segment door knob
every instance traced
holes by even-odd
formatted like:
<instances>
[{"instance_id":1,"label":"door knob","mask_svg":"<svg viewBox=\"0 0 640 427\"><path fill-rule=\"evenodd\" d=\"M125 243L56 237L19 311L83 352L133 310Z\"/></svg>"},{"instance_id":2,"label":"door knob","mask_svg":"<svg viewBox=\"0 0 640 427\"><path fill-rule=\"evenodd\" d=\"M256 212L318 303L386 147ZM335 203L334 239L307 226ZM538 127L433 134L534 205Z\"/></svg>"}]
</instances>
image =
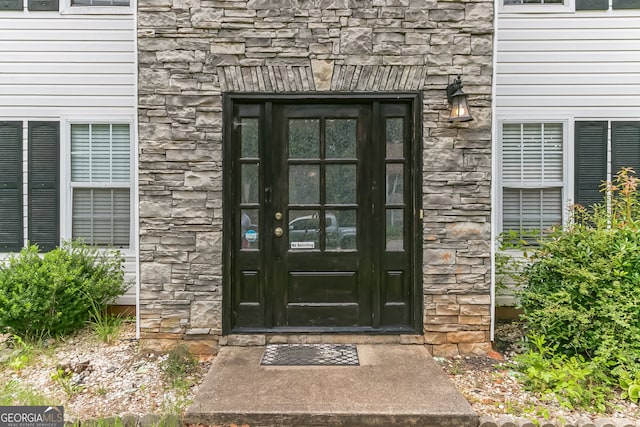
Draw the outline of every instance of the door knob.
<instances>
[{"instance_id":1,"label":"door knob","mask_svg":"<svg viewBox=\"0 0 640 427\"><path fill-rule=\"evenodd\" d=\"M284 233L282 228L280 227L276 227L274 230L274 235L277 237L281 237Z\"/></svg>"}]
</instances>

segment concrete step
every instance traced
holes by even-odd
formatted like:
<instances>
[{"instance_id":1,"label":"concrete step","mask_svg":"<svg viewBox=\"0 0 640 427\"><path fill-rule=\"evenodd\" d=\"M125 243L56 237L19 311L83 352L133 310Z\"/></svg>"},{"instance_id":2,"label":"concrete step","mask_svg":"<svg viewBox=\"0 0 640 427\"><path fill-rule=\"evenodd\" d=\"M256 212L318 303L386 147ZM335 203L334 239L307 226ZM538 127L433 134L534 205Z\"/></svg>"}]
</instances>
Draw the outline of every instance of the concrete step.
<instances>
[{"instance_id":1,"label":"concrete step","mask_svg":"<svg viewBox=\"0 0 640 427\"><path fill-rule=\"evenodd\" d=\"M185 421L190 424L214 425L247 424L252 427L263 426L391 426L476 427L480 419L422 345L357 345L360 366L260 366L265 347L223 347L202 383L191 406L186 411Z\"/></svg>"}]
</instances>

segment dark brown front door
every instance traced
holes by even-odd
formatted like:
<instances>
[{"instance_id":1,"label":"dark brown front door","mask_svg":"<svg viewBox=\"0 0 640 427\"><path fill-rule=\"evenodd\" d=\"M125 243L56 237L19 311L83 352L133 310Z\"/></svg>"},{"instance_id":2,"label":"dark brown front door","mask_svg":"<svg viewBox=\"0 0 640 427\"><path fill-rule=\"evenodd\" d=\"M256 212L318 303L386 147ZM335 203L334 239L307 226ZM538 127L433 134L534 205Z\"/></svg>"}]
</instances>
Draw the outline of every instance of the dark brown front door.
<instances>
[{"instance_id":1,"label":"dark brown front door","mask_svg":"<svg viewBox=\"0 0 640 427\"><path fill-rule=\"evenodd\" d=\"M327 100L298 100L266 101L231 99L224 105L234 113L228 118L225 168L227 235L228 266L225 270L227 303L225 330L238 332L262 330L301 331L378 331L415 330L419 313L415 282L415 243L416 229L413 101Z\"/></svg>"}]
</instances>

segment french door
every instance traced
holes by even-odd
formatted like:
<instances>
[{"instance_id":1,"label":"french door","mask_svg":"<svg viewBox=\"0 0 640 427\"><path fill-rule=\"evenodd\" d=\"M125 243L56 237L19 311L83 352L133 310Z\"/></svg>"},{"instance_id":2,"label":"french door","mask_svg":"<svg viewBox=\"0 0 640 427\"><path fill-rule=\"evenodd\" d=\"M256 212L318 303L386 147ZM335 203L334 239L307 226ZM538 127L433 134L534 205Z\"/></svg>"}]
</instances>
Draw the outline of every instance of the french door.
<instances>
[{"instance_id":1,"label":"french door","mask_svg":"<svg viewBox=\"0 0 640 427\"><path fill-rule=\"evenodd\" d=\"M419 235L416 205L416 186L414 97L402 100L340 99L248 99L240 97L226 99L225 156L225 330L238 332L263 330L286 331L414 331L421 323L420 296L416 289L416 239Z\"/></svg>"}]
</instances>

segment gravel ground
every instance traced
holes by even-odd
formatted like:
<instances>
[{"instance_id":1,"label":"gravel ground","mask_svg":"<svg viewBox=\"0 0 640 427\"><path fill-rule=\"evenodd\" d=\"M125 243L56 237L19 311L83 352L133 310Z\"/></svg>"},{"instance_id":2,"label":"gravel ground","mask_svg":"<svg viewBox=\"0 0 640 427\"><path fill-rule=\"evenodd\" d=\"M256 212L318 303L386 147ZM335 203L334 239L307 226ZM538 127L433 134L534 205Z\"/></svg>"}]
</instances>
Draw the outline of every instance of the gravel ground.
<instances>
[{"instance_id":1,"label":"gravel ground","mask_svg":"<svg viewBox=\"0 0 640 427\"><path fill-rule=\"evenodd\" d=\"M166 356L141 351L135 337L134 324L126 324L118 339L111 346L98 342L89 329L50 345L48 349L38 352L33 361L19 370L0 364L0 389L12 379L50 398L49 404L63 404L68 420L133 415L178 413L186 408L200 381L211 365L211 358L201 360L195 371L187 377L190 387L174 389L163 377ZM508 359L502 361L487 357L461 357L449 359L435 358L478 414L498 418L506 416L559 420L581 417L597 418L603 415L573 412L562 408L553 402L541 400L523 389L508 366L509 358L518 348L521 333L517 324L498 325L496 345ZM604 415L611 418L626 418L640 421L640 407L622 399L616 399L614 413ZM66 386L52 379L59 367L70 374ZM11 352L7 347L8 342L0 345L0 360Z\"/></svg>"},{"instance_id":2,"label":"gravel ground","mask_svg":"<svg viewBox=\"0 0 640 427\"><path fill-rule=\"evenodd\" d=\"M174 388L165 379L163 373L167 356L141 351L135 336L135 325L131 323L125 325L117 340L111 345L100 343L89 329L84 330L73 336L52 344L24 368L16 370L5 365L0 367L0 388L12 379L51 399L48 403L64 405L67 420L98 418L130 414L139 416L152 413L163 414L175 413L185 409L199 382L210 366L210 358L199 362L196 370L185 378L193 387ZM59 368L68 371L69 381L56 381L51 378Z\"/></svg>"}]
</instances>

